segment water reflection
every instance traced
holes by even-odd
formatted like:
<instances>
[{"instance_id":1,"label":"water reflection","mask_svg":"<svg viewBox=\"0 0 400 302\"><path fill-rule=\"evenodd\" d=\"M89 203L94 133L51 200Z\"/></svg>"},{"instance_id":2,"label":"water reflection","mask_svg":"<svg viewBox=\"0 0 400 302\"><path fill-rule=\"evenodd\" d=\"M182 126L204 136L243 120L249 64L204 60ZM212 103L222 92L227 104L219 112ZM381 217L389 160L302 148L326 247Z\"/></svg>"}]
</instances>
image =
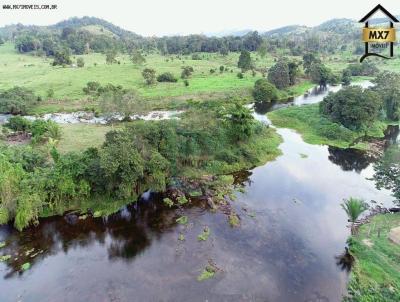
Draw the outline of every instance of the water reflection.
<instances>
[{"instance_id":1,"label":"water reflection","mask_svg":"<svg viewBox=\"0 0 400 302\"><path fill-rule=\"evenodd\" d=\"M341 254L337 256L335 256L336 261L336 265L341 268L341 270L348 272L350 272L353 266L355 260L353 256L350 253L348 248L346 247L345 246L345 251Z\"/></svg>"},{"instance_id":2,"label":"water reflection","mask_svg":"<svg viewBox=\"0 0 400 302\"><path fill-rule=\"evenodd\" d=\"M350 149L352 148L346 149L338 148L329 146L328 148L329 156L329 160L333 163L341 167L342 171L355 171L359 173L363 170L367 168L374 160L374 159L364 152L356 149Z\"/></svg>"}]
</instances>

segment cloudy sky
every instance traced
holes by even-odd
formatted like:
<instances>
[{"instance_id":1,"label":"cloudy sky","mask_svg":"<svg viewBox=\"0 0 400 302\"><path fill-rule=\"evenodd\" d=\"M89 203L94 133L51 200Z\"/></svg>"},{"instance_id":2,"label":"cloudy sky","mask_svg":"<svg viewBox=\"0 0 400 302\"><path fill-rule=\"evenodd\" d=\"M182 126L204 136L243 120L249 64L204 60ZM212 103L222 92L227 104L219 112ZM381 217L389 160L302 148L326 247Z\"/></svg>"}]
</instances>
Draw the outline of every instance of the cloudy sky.
<instances>
[{"instance_id":1,"label":"cloudy sky","mask_svg":"<svg viewBox=\"0 0 400 302\"><path fill-rule=\"evenodd\" d=\"M163 35L197 33L213 33L228 30L253 29L262 31L287 25L296 24L313 26L332 18L346 18L359 19L379 3L393 14L400 14L400 0L383 0L379 2L367 0L333 0L329 1L313 0L292 1L286 0L269 1L265 0L138 0L0 0L0 26L15 23L43 25L53 24L59 21L75 16L93 16L105 19L119 26L143 35ZM6 10L1 7L5 4L57 4L58 10Z\"/></svg>"}]
</instances>

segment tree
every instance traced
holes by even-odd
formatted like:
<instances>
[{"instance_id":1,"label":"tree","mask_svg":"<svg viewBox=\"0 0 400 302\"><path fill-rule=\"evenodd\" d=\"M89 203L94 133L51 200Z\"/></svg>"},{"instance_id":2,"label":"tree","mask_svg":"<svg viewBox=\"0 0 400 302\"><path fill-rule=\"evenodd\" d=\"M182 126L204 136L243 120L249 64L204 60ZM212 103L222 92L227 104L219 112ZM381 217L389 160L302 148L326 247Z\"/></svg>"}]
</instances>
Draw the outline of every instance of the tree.
<instances>
[{"instance_id":1,"label":"tree","mask_svg":"<svg viewBox=\"0 0 400 302\"><path fill-rule=\"evenodd\" d=\"M85 64L84 59L80 57L80 58L77 59L77 65L79 68L83 68Z\"/></svg>"},{"instance_id":2,"label":"tree","mask_svg":"<svg viewBox=\"0 0 400 302\"><path fill-rule=\"evenodd\" d=\"M251 56L250 57L250 52L246 50L242 50L240 56L239 55L238 67L242 69L242 72L246 72L248 70L252 69L253 66Z\"/></svg>"},{"instance_id":3,"label":"tree","mask_svg":"<svg viewBox=\"0 0 400 302\"><path fill-rule=\"evenodd\" d=\"M182 69L181 77L182 79L186 79L190 77L194 71L193 67L189 66L183 66Z\"/></svg>"},{"instance_id":4,"label":"tree","mask_svg":"<svg viewBox=\"0 0 400 302\"><path fill-rule=\"evenodd\" d=\"M63 66L66 65L70 65L72 62L70 58L70 53L68 49L63 49L65 50L56 51L54 56L54 60L52 64L54 66L59 65Z\"/></svg>"},{"instance_id":5,"label":"tree","mask_svg":"<svg viewBox=\"0 0 400 302\"><path fill-rule=\"evenodd\" d=\"M375 172L373 178L375 180L376 186L379 190L380 189L384 188L393 192L393 196L395 197L397 205L400 205L400 148L396 145L391 145L386 151L383 156L379 161L374 164L374 170Z\"/></svg>"},{"instance_id":6,"label":"tree","mask_svg":"<svg viewBox=\"0 0 400 302\"><path fill-rule=\"evenodd\" d=\"M281 60L271 67L268 73L268 81L275 85L277 89L282 89L287 87L290 85L290 81L289 68L287 62L283 60Z\"/></svg>"},{"instance_id":7,"label":"tree","mask_svg":"<svg viewBox=\"0 0 400 302\"><path fill-rule=\"evenodd\" d=\"M106 63L108 64L112 64L116 63L116 61L117 51L115 49L111 49L106 52Z\"/></svg>"},{"instance_id":8,"label":"tree","mask_svg":"<svg viewBox=\"0 0 400 302\"><path fill-rule=\"evenodd\" d=\"M296 81L298 76L300 72L299 67L299 63L295 61L290 61L288 62L289 76L289 82L291 86L296 84Z\"/></svg>"},{"instance_id":9,"label":"tree","mask_svg":"<svg viewBox=\"0 0 400 302\"><path fill-rule=\"evenodd\" d=\"M34 95L33 91L26 88L16 86L16 87L12 88L8 90L0 91L0 113L21 114L26 114L28 109L29 109L36 103L38 98Z\"/></svg>"},{"instance_id":10,"label":"tree","mask_svg":"<svg viewBox=\"0 0 400 302\"><path fill-rule=\"evenodd\" d=\"M255 83L253 91L253 96L256 102L267 102L276 101L278 97L278 92L275 86L269 82L265 79L260 79L255 82Z\"/></svg>"},{"instance_id":11,"label":"tree","mask_svg":"<svg viewBox=\"0 0 400 302\"><path fill-rule=\"evenodd\" d=\"M371 126L378 116L382 104L382 100L377 93L369 89L364 90L360 87L356 86L348 86L335 93L330 93L320 104L320 112L335 122L339 123L346 127L346 128L358 130L366 129Z\"/></svg>"},{"instance_id":12,"label":"tree","mask_svg":"<svg viewBox=\"0 0 400 302\"><path fill-rule=\"evenodd\" d=\"M146 61L141 52L135 49L135 50L132 51L131 56L131 61L132 61L134 65L143 65Z\"/></svg>"},{"instance_id":13,"label":"tree","mask_svg":"<svg viewBox=\"0 0 400 302\"><path fill-rule=\"evenodd\" d=\"M0 45L4 44L5 43L4 39L0 36Z\"/></svg>"},{"instance_id":14,"label":"tree","mask_svg":"<svg viewBox=\"0 0 400 302\"><path fill-rule=\"evenodd\" d=\"M144 161L137 149L132 138L127 133L115 131L107 132L105 142L99 153L100 157L100 164L107 182L108 190L112 191L116 190L119 197L122 198L127 198L134 197L138 190L139 179L143 176L144 170Z\"/></svg>"},{"instance_id":15,"label":"tree","mask_svg":"<svg viewBox=\"0 0 400 302\"><path fill-rule=\"evenodd\" d=\"M125 120L129 120L131 115L138 111L142 99L139 95L135 90L130 90L128 91L109 91L104 93L100 95L99 101L100 103L100 107L103 113L107 115L112 116L117 113L122 115Z\"/></svg>"},{"instance_id":16,"label":"tree","mask_svg":"<svg viewBox=\"0 0 400 302\"><path fill-rule=\"evenodd\" d=\"M383 100L384 106L384 112L387 118L394 121L400 121L400 74L387 71L379 73L373 81L375 85L373 89L378 92L381 96Z\"/></svg>"},{"instance_id":17,"label":"tree","mask_svg":"<svg viewBox=\"0 0 400 302\"><path fill-rule=\"evenodd\" d=\"M341 81L344 86L346 86L350 85L351 81L351 74L350 70L346 69L345 68L342 72L342 76Z\"/></svg>"},{"instance_id":18,"label":"tree","mask_svg":"<svg viewBox=\"0 0 400 302\"><path fill-rule=\"evenodd\" d=\"M264 39L263 41L258 48L257 51L261 58L265 58L267 53L268 48L267 47L267 43Z\"/></svg>"},{"instance_id":19,"label":"tree","mask_svg":"<svg viewBox=\"0 0 400 302\"><path fill-rule=\"evenodd\" d=\"M353 235L356 231L354 227L354 223L356 222L358 218L368 207L364 200L351 197L348 199L343 201L345 202L341 204L342 209L343 208L347 215L351 224L351 231Z\"/></svg>"},{"instance_id":20,"label":"tree","mask_svg":"<svg viewBox=\"0 0 400 302\"><path fill-rule=\"evenodd\" d=\"M320 63L312 63L311 68L310 66L309 74L313 82L321 86L325 86L329 83L332 78L332 73L329 68L327 68L324 64Z\"/></svg>"},{"instance_id":21,"label":"tree","mask_svg":"<svg viewBox=\"0 0 400 302\"><path fill-rule=\"evenodd\" d=\"M303 67L305 71L305 73L309 75L310 73L310 69L312 64L315 63L321 63L320 59L318 59L314 53L307 53L303 55Z\"/></svg>"},{"instance_id":22,"label":"tree","mask_svg":"<svg viewBox=\"0 0 400 302\"><path fill-rule=\"evenodd\" d=\"M231 135L232 135L235 141L240 141L245 140L251 136L253 132L255 120L250 110L241 104L236 103L233 107L229 109L225 117L226 121L230 124Z\"/></svg>"},{"instance_id":23,"label":"tree","mask_svg":"<svg viewBox=\"0 0 400 302\"><path fill-rule=\"evenodd\" d=\"M156 81L156 72L155 70L150 68L147 68L142 71L142 75L145 80L147 85L151 85L155 83Z\"/></svg>"}]
</instances>

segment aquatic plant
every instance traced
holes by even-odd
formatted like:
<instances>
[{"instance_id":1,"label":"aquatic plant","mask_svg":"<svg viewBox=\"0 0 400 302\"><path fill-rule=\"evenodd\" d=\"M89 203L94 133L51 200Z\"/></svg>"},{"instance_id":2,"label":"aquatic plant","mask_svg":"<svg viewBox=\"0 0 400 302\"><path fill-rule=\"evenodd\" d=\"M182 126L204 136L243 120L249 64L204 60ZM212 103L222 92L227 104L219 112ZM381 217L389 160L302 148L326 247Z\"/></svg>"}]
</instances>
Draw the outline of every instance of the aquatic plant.
<instances>
[{"instance_id":1,"label":"aquatic plant","mask_svg":"<svg viewBox=\"0 0 400 302\"><path fill-rule=\"evenodd\" d=\"M178 203L181 205L183 205L187 203L188 201L188 199L184 196L179 196L177 199Z\"/></svg>"},{"instance_id":2,"label":"aquatic plant","mask_svg":"<svg viewBox=\"0 0 400 302\"><path fill-rule=\"evenodd\" d=\"M198 241L206 241L208 238L210 234L210 230L209 227L206 226L203 230L203 232L197 236Z\"/></svg>"},{"instance_id":3,"label":"aquatic plant","mask_svg":"<svg viewBox=\"0 0 400 302\"><path fill-rule=\"evenodd\" d=\"M231 212L228 218L229 219L229 223L232 227L236 227L240 225L240 220L238 216L235 212Z\"/></svg>"},{"instance_id":4,"label":"aquatic plant","mask_svg":"<svg viewBox=\"0 0 400 302\"><path fill-rule=\"evenodd\" d=\"M169 198L164 198L163 201L163 203L169 207L172 207L174 205L173 201Z\"/></svg>"},{"instance_id":5,"label":"aquatic plant","mask_svg":"<svg viewBox=\"0 0 400 302\"><path fill-rule=\"evenodd\" d=\"M21 270L24 271L29 270L31 266L32 265L28 262L24 263L21 267Z\"/></svg>"},{"instance_id":6,"label":"aquatic plant","mask_svg":"<svg viewBox=\"0 0 400 302\"><path fill-rule=\"evenodd\" d=\"M11 257L11 255L3 255L1 256L0 257L0 262L3 262L8 261Z\"/></svg>"},{"instance_id":7,"label":"aquatic plant","mask_svg":"<svg viewBox=\"0 0 400 302\"><path fill-rule=\"evenodd\" d=\"M177 223L182 224L187 224L188 222L188 217L186 216L182 216L177 219L176 220Z\"/></svg>"},{"instance_id":8,"label":"aquatic plant","mask_svg":"<svg viewBox=\"0 0 400 302\"><path fill-rule=\"evenodd\" d=\"M213 278L216 272L216 268L211 265L207 265L205 268L197 278L198 281L203 281L208 279Z\"/></svg>"}]
</instances>

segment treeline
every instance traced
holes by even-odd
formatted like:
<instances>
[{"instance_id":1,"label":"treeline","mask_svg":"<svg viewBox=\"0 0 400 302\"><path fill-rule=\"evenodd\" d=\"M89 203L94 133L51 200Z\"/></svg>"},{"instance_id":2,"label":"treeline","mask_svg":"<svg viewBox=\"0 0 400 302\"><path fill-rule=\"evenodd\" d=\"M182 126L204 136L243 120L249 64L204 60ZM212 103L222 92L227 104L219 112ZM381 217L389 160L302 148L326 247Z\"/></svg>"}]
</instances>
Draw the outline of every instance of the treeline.
<instances>
[{"instance_id":1,"label":"treeline","mask_svg":"<svg viewBox=\"0 0 400 302\"><path fill-rule=\"evenodd\" d=\"M200 52L217 52L224 54L245 50L250 51L256 51L265 43L266 51L275 53L281 48L287 54L300 56L308 52L314 52L330 54L352 48L357 52L356 46L359 34L356 28L349 23L344 24L338 21L332 21L326 25L313 28L302 28L298 31L296 26L284 30L282 35L276 35L274 31L263 34L253 31L241 36L210 37L203 35L172 36L158 37L143 37L118 27L104 20L96 18L85 17L83 18L74 18L63 21L55 25L46 27L17 25L0 28L0 35L5 39L14 41L17 50L24 53L29 52L35 52L42 55L53 56L56 52L67 48L72 54L82 54L90 52L103 52L113 50L129 53L136 49L148 52L157 51L163 54L190 54ZM346 25L346 30L334 30L336 22L339 22L339 29ZM91 31L88 26L97 27L97 32Z\"/></svg>"},{"instance_id":2,"label":"treeline","mask_svg":"<svg viewBox=\"0 0 400 302\"><path fill-rule=\"evenodd\" d=\"M268 153L268 146L256 147L245 144L257 134L257 143L273 136L268 128L254 120L249 109L239 104L221 106L211 103L193 104L197 111L188 113L187 119L155 122L150 123L142 122L131 123L124 129L107 133L104 144L99 148L91 148L81 153L59 154L54 143L34 148L30 146L10 147L2 146L0 152L0 223L6 223L12 219L16 228L22 229L32 223L36 223L43 212L55 213L69 208L69 205L102 196L135 201L138 195L147 190L163 191L171 177L185 175L219 174L231 172L242 167L244 162L250 166L258 163L260 153ZM22 125L19 119L18 128Z\"/></svg>"}]
</instances>

